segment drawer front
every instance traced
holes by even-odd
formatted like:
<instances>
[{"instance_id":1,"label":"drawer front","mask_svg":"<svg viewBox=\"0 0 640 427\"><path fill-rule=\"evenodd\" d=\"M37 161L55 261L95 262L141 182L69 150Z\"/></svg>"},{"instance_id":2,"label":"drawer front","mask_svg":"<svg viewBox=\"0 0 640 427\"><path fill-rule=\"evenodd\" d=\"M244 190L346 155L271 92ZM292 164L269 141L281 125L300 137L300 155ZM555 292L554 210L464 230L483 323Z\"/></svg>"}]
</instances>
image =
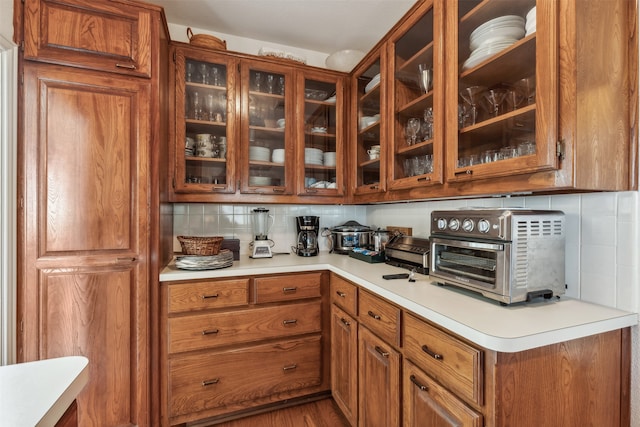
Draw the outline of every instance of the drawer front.
<instances>
[{"instance_id":1,"label":"drawer front","mask_svg":"<svg viewBox=\"0 0 640 427\"><path fill-rule=\"evenodd\" d=\"M482 361L483 355L482 351L467 344L449 335L412 315L406 314L404 322L404 337L405 355L427 373L463 398L480 405L482 404L482 386L483 382Z\"/></svg>"},{"instance_id":2,"label":"drawer front","mask_svg":"<svg viewBox=\"0 0 640 427\"><path fill-rule=\"evenodd\" d=\"M39 0L25 0L25 43L24 56L28 59L36 59L84 68L145 77L151 77L151 51L154 38L152 31L152 13L147 10L127 4L107 2L89 2L84 0L45 1Z\"/></svg>"},{"instance_id":3,"label":"drawer front","mask_svg":"<svg viewBox=\"0 0 640 427\"><path fill-rule=\"evenodd\" d=\"M331 282L330 291L331 297L331 301L353 316L357 316L357 303L358 287L355 285L337 276L331 275Z\"/></svg>"},{"instance_id":4,"label":"drawer front","mask_svg":"<svg viewBox=\"0 0 640 427\"><path fill-rule=\"evenodd\" d=\"M321 347L320 336L291 340L226 352L203 354L180 357L170 360L170 413L172 417L193 413L195 419L197 412L253 400L267 396L299 390L321 384Z\"/></svg>"},{"instance_id":5,"label":"drawer front","mask_svg":"<svg viewBox=\"0 0 640 427\"><path fill-rule=\"evenodd\" d=\"M359 294L359 321L384 340L390 344L400 346L400 309L376 296L361 291Z\"/></svg>"},{"instance_id":6,"label":"drawer front","mask_svg":"<svg viewBox=\"0 0 640 427\"><path fill-rule=\"evenodd\" d=\"M244 278L242 279L211 281L193 282L168 285L168 312L173 313L238 306L248 305L248 289L249 279Z\"/></svg>"},{"instance_id":7,"label":"drawer front","mask_svg":"<svg viewBox=\"0 0 640 427\"><path fill-rule=\"evenodd\" d=\"M175 353L206 348L210 348L232 344L249 342L271 338L290 336L321 331L321 302L312 302L217 313L204 313L191 316L169 318L169 353Z\"/></svg>"},{"instance_id":8,"label":"drawer front","mask_svg":"<svg viewBox=\"0 0 640 427\"><path fill-rule=\"evenodd\" d=\"M298 274L270 277L262 277L254 279L255 287L255 303L265 303L295 300L309 298L320 297L321 293L321 289L322 273L310 273L308 274Z\"/></svg>"}]
</instances>

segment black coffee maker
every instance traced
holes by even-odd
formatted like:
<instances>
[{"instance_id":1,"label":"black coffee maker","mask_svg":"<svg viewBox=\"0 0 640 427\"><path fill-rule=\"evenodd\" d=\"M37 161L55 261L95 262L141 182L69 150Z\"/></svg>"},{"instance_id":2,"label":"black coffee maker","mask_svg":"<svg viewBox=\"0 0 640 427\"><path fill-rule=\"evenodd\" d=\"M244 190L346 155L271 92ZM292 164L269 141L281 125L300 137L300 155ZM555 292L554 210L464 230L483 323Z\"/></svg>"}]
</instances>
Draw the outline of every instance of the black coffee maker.
<instances>
[{"instance_id":1,"label":"black coffee maker","mask_svg":"<svg viewBox=\"0 0 640 427\"><path fill-rule=\"evenodd\" d=\"M318 255L319 249L318 245L319 225L319 216L296 216L297 234L297 244L295 252L300 256L314 256Z\"/></svg>"}]
</instances>

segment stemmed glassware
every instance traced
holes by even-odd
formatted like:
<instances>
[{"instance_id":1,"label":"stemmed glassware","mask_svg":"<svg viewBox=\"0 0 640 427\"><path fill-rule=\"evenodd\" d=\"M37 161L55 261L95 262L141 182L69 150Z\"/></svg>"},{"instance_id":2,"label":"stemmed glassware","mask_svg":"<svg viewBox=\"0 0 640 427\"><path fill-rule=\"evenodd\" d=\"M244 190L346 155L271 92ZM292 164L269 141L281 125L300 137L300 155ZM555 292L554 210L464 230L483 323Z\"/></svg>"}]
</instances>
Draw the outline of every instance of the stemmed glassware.
<instances>
[{"instance_id":1,"label":"stemmed glassware","mask_svg":"<svg viewBox=\"0 0 640 427\"><path fill-rule=\"evenodd\" d=\"M490 116L497 117L500 113L500 108L507 94L507 89L496 88L498 89L490 89L483 92L483 96L486 103L487 110Z\"/></svg>"},{"instance_id":2,"label":"stemmed glassware","mask_svg":"<svg viewBox=\"0 0 640 427\"><path fill-rule=\"evenodd\" d=\"M254 90L258 92L261 90L261 83L262 77L260 72L256 72L254 76Z\"/></svg>"},{"instance_id":3,"label":"stemmed glassware","mask_svg":"<svg viewBox=\"0 0 640 427\"><path fill-rule=\"evenodd\" d=\"M514 83L515 88L523 97L526 101L527 105L531 105L531 104L535 103L535 99L536 85L535 77L527 77L529 78L524 78Z\"/></svg>"},{"instance_id":4,"label":"stemmed glassware","mask_svg":"<svg viewBox=\"0 0 640 427\"><path fill-rule=\"evenodd\" d=\"M201 75L201 83L206 84L210 83L209 82L207 67L207 65L203 63L199 65L199 71Z\"/></svg>"},{"instance_id":5,"label":"stemmed glassware","mask_svg":"<svg viewBox=\"0 0 640 427\"><path fill-rule=\"evenodd\" d=\"M208 94L206 100L206 105L208 117L207 117L209 121L215 121L214 102L214 98L213 94Z\"/></svg>"},{"instance_id":6,"label":"stemmed glassware","mask_svg":"<svg viewBox=\"0 0 640 427\"><path fill-rule=\"evenodd\" d=\"M476 124L477 118L477 106L481 93L486 89L481 86L471 86L464 89L460 92L460 95L469 106L470 107L467 111L467 113L465 116L465 121L464 125L468 126Z\"/></svg>"},{"instance_id":7,"label":"stemmed glassware","mask_svg":"<svg viewBox=\"0 0 640 427\"><path fill-rule=\"evenodd\" d=\"M416 143L418 132L420 131L421 125L419 118L410 118L407 122L406 128L407 140L408 145L412 145Z\"/></svg>"},{"instance_id":8,"label":"stemmed glassware","mask_svg":"<svg viewBox=\"0 0 640 427\"><path fill-rule=\"evenodd\" d=\"M274 75L270 74L268 74L266 78L267 88L269 94L273 94L273 91L275 83L275 79Z\"/></svg>"},{"instance_id":9,"label":"stemmed glassware","mask_svg":"<svg viewBox=\"0 0 640 427\"><path fill-rule=\"evenodd\" d=\"M433 70L429 68L427 64L418 64L419 74L419 82L421 90L425 93L428 93L431 88L432 84Z\"/></svg>"},{"instance_id":10,"label":"stemmed glassware","mask_svg":"<svg viewBox=\"0 0 640 427\"><path fill-rule=\"evenodd\" d=\"M220 84L220 80L219 71L218 67L214 66L213 65L211 70L212 80L212 84L215 86L219 86Z\"/></svg>"},{"instance_id":11,"label":"stemmed glassware","mask_svg":"<svg viewBox=\"0 0 640 427\"><path fill-rule=\"evenodd\" d=\"M424 113L422 127L421 131L422 141L426 141L433 138L433 109L434 108L430 107L426 109L425 108Z\"/></svg>"},{"instance_id":12,"label":"stemmed glassware","mask_svg":"<svg viewBox=\"0 0 640 427\"><path fill-rule=\"evenodd\" d=\"M279 79L280 95L284 95L285 93L285 80L284 76L280 76Z\"/></svg>"},{"instance_id":13,"label":"stemmed glassware","mask_svg":"<svg viewBox=\"0 0 640 427\"><path fill-rule=\"evenodd\" d=\"M192 82L193 80L193 76L194 68L195 68L193 63L187 60L185 70L186 68L186 81L188 82Z\"/></svg>"}]
</instances>

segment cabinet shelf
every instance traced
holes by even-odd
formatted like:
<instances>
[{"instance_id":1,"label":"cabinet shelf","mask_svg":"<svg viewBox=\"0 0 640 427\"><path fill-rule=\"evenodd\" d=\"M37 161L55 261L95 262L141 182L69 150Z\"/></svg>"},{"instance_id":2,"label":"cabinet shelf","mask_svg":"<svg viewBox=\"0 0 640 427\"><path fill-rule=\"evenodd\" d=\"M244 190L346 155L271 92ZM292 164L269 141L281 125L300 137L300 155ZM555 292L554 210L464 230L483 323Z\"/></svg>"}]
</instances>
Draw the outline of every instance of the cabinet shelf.
<instances>
[{"instance_id":1,"label":"cabinet shelf","mask_svg":"<svg viewBox=\"0 0 640 427\"><path fill-rule=\"evenodd\" d=\"M403 146L397 149L397 154L406 155L414 155L421 154L424 152L432 151L432 147L434 143L433 139L428 140L420 142L410 146Z\"/></svg>"},{"instance_id":2,"label":"cabinet shelf","mask_svg":"<svg viewBox=\"0 0 640 427\"><path fill-rule=\"evenodd\" d=\"M532 74L531 64L535 63L536 55L536 34L534 33L515 43L509 47L472 68L464 71L460 75L460 79L470 85L493 86L497 81L505 83L513 82ZM464 56L466 61L468 54Z\"/></svg>"},{"instance_id":3,"label":"cabinet shelf","mask_svg":"<svg viewBox=\"0 0 640 427\"><path fill-rule=\"evenodd\" d=\"M227 162L226 158L215 158L207 157L191 156L187 156L186 155L185 160L191 162L198 162L219 163L225 163Z\"/></svg>"},{"instance_id":4,"label":"cabinet shelf","mask_svg":"<svg viewBox=\"0 0 640 427\"><path fill-rule=\"evenodd\" d=\"M433 106L433 91L429 91L428 93L420 95L419 97L401 106L398 110L398 114L405 117L411 117L422 116L424 109Z\"/></svg>"},{"instance_id":5,"label":"cabinet shelf","mask_svg":"<svg viewBox=\"0 0 640 427\"><path fill-rule=\"evenodd\" d=\"M434 43L431 41L411 57L402 63L396 65L396 77L403 77L417 83L418 80L418 64L426 63L427 64L432 65L433 61L433 55ZM398 57L398 61L400 61L401 57Z\"/></svg>"},{"instance_id":6,"label":"cabinet shelf","mask_svg":"<svg viewBox=\"0 0 640 427\"><path fill-rule=\"evenodd\" d=\"M222 92L226 92L228 87L224 86L207 84L194 82L185 82L185 87L200 88L210 90L212 89L217 90Z\"/></svg>"},{"instance_id":7,"label":"cabinet shelf","mask_svg":"<svg viewBox=\"0 0 640 427\"><path fill-rule=\"evenodd\" d=\"M305 164L305 169L322 170L326 170L330 171L332 170L336 170L336 166L327 166L321 165Z\"/></svg>"},{"instance_id":8,"label":"cabinet shelf","mask_svg":"<svg viewBox=\"0 0 640 427\"><path fill-rule=\"evenodd\" d=\"M250 160L249 163L250 166L260 166L269 167L284 168L285 165L282 163L276 163L268 161L262 161Z\"/></svg>"}]
</instances>

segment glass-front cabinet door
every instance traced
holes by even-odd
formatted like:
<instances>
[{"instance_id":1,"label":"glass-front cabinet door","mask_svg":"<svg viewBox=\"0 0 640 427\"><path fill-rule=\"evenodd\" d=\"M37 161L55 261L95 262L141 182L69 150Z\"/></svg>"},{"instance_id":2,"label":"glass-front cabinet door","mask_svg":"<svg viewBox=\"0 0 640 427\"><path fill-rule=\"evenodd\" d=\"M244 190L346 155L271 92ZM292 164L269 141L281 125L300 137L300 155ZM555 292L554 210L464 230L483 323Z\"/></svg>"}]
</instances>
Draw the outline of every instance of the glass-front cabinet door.
<instances>
[{"instance_id":1,"label":"glass-front cabinet door","mask_svg":"<svg viewBox=\"0 0 640 427\"><path fill-rule=\"evenodd\" d=\"M448 34L453 38L447 41L447 55L455 53L457 61L448 61L447 78L458 84L447 94L447 130L458 129L447 136L447 180L460 181L481 178L504 176L556 168L557 116L557 63L556 33L556 0L514 0L510 1L492 0L462 0L447 3L447 22L455 22Z\"/></svg>"},{"instance_id":2,"label":"glass-front cabinet door","mask_svg":"<svg viewBox=\"0 0 640 427\"><path fill-rule=\"evenodd\" d=\"M443 106L444 90L442 45L443 23L442 2L427 1L409 17L390 39L389 57L390 67L393 71L393 85L389 102L393 109L393 119L390 130L391 152L389 189L409 188L443 182L443 143L444 139L443 124L444 111Z\"/></svg>"},{"instance_id":3,"label":"glass-front cabinet door","mask_svg":"<svg viewBox=\"0 0 640 427\"><path fill-rule=\"evenodd\" d=\"M235 193L235 105L233 101L234 96L227 96L235 92L235 61L224 56L193 49L175 48L175 151L174 190L178 193Z\"/></svg>"},{"instance_id":4,"label":"glass-front cabinet door","mask_svg":"<svg viewBox=\"0 0 640 427\"><path fill-rule=\"evenodd\" d=\"M294 157L294 130L291 124L295 121L293 68L275 64L247 61L241 63L242 96L241 101L242 114L241 135L241 193L257 193L277 195L293 193Z\"/></svg>"},{"instance_id":5,"label":"glass-front cabinet door","mask_svg":"<svg viewBox=\"0 0 640 427\"><path fill-rule=\"evenodd\" d=\"M304 144L298 145L297 156L297 186L299 196L340 196L344 194L344 158L343 125L345 112L344 107L344 86L342 78L320 73L308 71L304 73L298 73L297 97L300 110L296 116L299 121L296 125L298 129L296 140Z\"/></svg>"},{"instance_id":6,"label":"glass-front cabinet door","mask_svg":"<svg viewBox=\"0 0 640 427\"><path fill-rule=\"evenodd\" d=\"M386 188L386 168L387 150L385 134L385 124L386 120L383 102L386 92L385 85L386 77L384 68L386 63L386 51L380 49L370 54L366 60L354 71L352 79L352 93L355 123L351 123L351 141L353 141L352 156L354 176L352 182L354 195L359 195L384 192Z\"/></svg>"}]
</instances>

